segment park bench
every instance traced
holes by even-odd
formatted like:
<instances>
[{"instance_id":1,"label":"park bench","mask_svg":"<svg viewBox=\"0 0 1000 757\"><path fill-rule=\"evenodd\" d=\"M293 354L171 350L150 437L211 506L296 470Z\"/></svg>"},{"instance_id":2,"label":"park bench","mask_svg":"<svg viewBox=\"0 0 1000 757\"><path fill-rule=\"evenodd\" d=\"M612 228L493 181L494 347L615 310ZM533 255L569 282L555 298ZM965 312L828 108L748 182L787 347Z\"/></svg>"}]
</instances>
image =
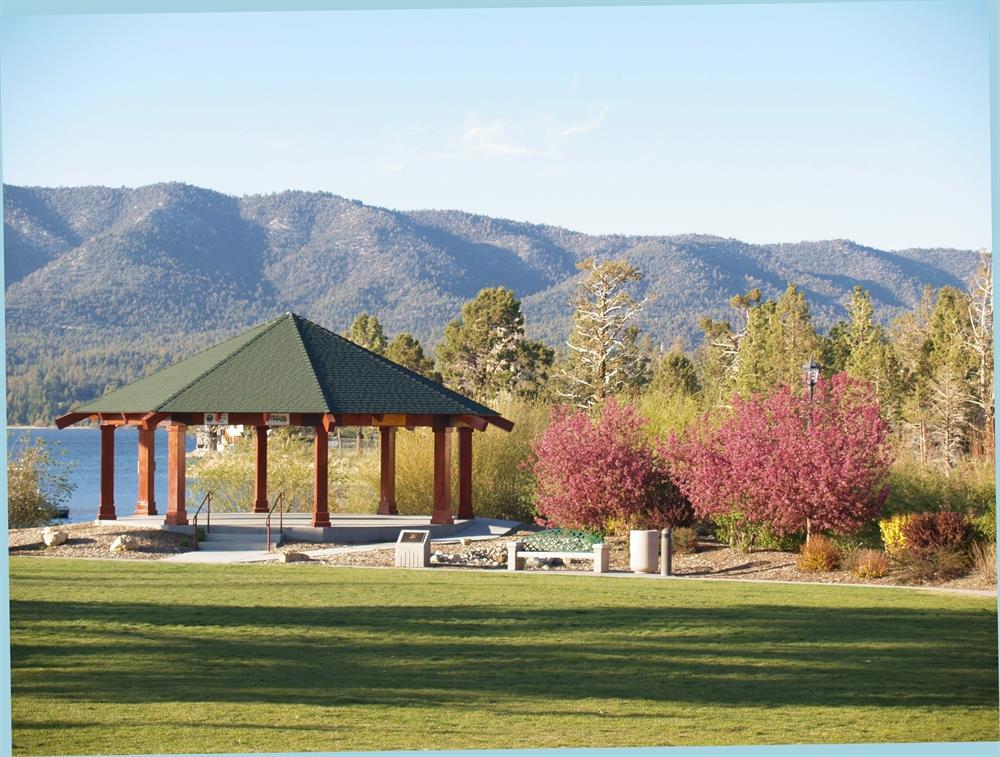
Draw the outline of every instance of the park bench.
<instances>
[{"instance_id":1,"label":"park bench","mask_svg":"<svg viewBox=\"0 0 1000 757\"><path fill-rule=\"evenodd\" d=\"M609 564L609 547L601 541L597 541L600 537L594 534L557 529L530 535L522 541L508 542L508 570L513 571L524 570L527 559L589 560L593 562L594 572L600 574L608 572Z\"/></svg>"}]
</instances>

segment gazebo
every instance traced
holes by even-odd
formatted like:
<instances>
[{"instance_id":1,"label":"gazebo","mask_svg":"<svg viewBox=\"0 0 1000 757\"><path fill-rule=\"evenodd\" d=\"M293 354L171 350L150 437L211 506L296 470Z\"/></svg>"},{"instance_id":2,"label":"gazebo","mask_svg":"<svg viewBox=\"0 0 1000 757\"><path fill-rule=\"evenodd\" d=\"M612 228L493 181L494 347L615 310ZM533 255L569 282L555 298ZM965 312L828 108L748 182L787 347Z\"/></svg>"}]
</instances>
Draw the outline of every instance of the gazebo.
<instances>
[{"instance_id":1,"label":"gazebo","mask_svg":"<svg viewBox=\"0 0 1000 757\"><path fill-rule=\"evenodd\" d=\"M116 427L138 426L138 491L135 515L157 515L154 497L154 429L167 426L167 497L165 523L169 526L187 526L185 479L186 431L189 425L242 425L255 429L255 481L252 513L268 513L267 470L267 431L274 426L298 426L314 428L314 493L311 526L330 527L327 478L329 433L332 428L370 426L379 427L381 454L379 515L395 515L395 438L399 428L429 427L433 429L434 473L432 524L454 523L451 500L451 452L453 432L458 437L458 519L473 519L472 486L472 434L492 425L509 432L514 425L491 409L356 344L296 314L289 312L82 406L55 420L59 429L87 420L99 422L101 437L101 479L98 520L115 520L114 461Z\"/></svg>"}]
</instances>

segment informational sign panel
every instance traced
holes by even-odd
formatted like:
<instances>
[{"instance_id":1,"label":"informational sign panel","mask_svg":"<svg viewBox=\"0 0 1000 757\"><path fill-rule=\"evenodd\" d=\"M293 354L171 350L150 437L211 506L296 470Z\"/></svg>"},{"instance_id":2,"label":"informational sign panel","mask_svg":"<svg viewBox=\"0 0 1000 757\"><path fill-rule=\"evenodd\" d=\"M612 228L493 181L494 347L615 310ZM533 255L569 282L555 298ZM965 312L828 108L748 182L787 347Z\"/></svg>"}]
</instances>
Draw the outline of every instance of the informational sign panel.
<instances>
[{"instance_id":1,"label":"informational sign panel","mask_svg":"<svg viewBox=\"0 0 1000 757\"><path fill-rule=\"evenodd\" d=\"M428 567L430 563L430 531L401 530L398 537L395 552L395 567Z\"/></svg>"},{"instance_id":2,"label":"informational sign panel","mask_svg":"<svg viewBox=\"0 0 1000 757\"><path fill-rule=\"evenodd\" d=\"M270 413L267 417L267 426L290 426L290 421L289 414L285 413Z\"/></svg>"},{"instance_id":3,"label":"informational sign panel","mask_svg":"<svg viewBox=\"0 0 1000 757\"><path fill-rule=\"evenodd\" d=\"M204 413L204 425L228 425L228 413Z\"/></svg>"}]
</instances>

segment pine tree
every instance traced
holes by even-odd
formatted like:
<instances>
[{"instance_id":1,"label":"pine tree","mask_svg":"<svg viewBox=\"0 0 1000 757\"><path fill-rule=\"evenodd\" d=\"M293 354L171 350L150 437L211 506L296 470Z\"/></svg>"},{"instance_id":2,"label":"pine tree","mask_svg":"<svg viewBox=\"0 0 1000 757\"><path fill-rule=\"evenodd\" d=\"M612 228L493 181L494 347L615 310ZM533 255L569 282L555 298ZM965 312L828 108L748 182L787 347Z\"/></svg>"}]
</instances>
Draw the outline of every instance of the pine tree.
<instances>
[{"instance_id":1,"label":"pine tree","mask_svg":"<svg viewBox=\"0 0 1000 757\"><path fill-rule=\"evenodd\" d=\"M426 356L420 342L410 334L404 332L396 336L388 346L385 353L385 357L401 365L426 377L440 382L442 379L441 374L435 371L433 360Z\"/></svg>"},{"instance_id":2,"label":"pine tree","mask_svg":"<svg viewBox=\"0 0 1000 757\"><path fill-rule=\"evenodd\" d=\"M652 389L665 397L669 398L677 396L692 397L696 396L700 390L698 378L694 363L685 355L681 346L677 343L662 359L653 376L652 383Z\"/></svg>"},{"instance_id":3,"label":"pine tree","mask_svg":"<svg viewBox=\"0 0 1000 757\"><path fill-rule=\"evenodd\" d=\"M519 394L530 394L546 381L554 355L553 350L542 343L526 339L524 335L524 322L520 302L510 289L499 287L482 290L462 307L461 316L447 323L442 341L437 348L438 364L445 381L459 391L481 397L491 397L504 390Z\"/></svg>"},{"instance_id":4,"label":"pine tree","mask_svg":"<svg viewBox=\"0 0 1000 757\"><path fill-rule=\"evenodd\" d=\"M848 308L850 320L845 335L847 357L844 368L851 376L868 382L872 385L885 417L891 420L898 418L902 397L902 380L900 366L883 327L874 320L874 310L869 293L860 286L855 286Z\"/></svg>"},{"instance_id":5,"label":"pine tree","mask_svg":"<svg viewBox=\"0 0 1000 757\"><path fill-rule=\"evenodd\" d=\"M351 341L379 355L384 355L388 344L384 330L377 317L362 312L353 320L348 336Z\"/></svg>"},{"instance_id":6,"label":"pine tree","mask_svg":"<svg viewBox=\"0 0 1000 757\"><path fill-rule=\"evenodd\" d=\"M802 367L810 358L818 358L822 344L811 322L811 316L803 293L793 284L789 284L784 293L776 300L766 300L749 309L745 336L740 341L733 386L740 395L746 397L759 392L765 392L778 385L788 386L797 391L801 385Z\"/></svg>"},{"instance_id":7,"label":"pine tree","mask_svg":"<svg viewBox=\"0 0 1000 757\"><path fill-rule=\"evenodd\" d=\"M707 408L727 406L734 389L735 378L739 370L740 345L747 333L751 308L760 301L761 291L755 288L742 295L733 296L729 303L737 312L737 325L735 329L729 321L716 321L707 317L702 318L699 325L703 333L703 340L695 355L695 363L701 378L703 400Z\"/></svg>"},{"instance_id":8,"label":"pine tree","mask_svg":"<svg viewBox=\"0 0 1000 757\"><path fill-rule=\"evenodd\" d=\"M637 302L628 291L628 286L641 280L641 273L624 260L611 260L598 264L591 258L577 265L586 275L571 303L575 306L573 331L567 343L568 355L559 372L558 394L582 408L589 408L614 395L636 392L649 381L648 358L638 344L638 330L634 323L648 299Z\"/></svg>"}]
</instances>

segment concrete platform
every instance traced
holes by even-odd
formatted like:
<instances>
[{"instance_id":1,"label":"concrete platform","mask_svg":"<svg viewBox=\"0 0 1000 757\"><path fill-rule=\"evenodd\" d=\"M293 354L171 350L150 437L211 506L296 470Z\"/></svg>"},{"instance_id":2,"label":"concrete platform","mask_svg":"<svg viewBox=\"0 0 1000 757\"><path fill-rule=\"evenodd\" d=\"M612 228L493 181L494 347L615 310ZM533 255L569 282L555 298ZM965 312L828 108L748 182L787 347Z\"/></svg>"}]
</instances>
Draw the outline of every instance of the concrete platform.
<instances>
[{"instance_id":1,"label":"concrete platform","mask_svg":"<svg viewBox=\"0 0 1000 757\"><path fill-rule=\"evenodd\" d=\"M463 536L474 537L503 535L518 525L517 522L480 518L457 520L451 525L431 525L430 516L331 514L331 527L314 527L310 525L311 513L285 513L283 532L284 538L321 543L352 544L368 544L380 542L395 542L402 529L430 530L432 539ZM211 531L213 535L236 534L253 530L263 533L266 514L242 513L212 513L211 518ZM95 521L99 525L122 525L147 527L182 533L192 533L193 526L167 526L164 515L147 516L127 515L112 521ZM277 516L272 516L272 533L277 535L279 529ZM199 528L206 526L203 512L199 519Z\"/></svg>"}]
</instances>

